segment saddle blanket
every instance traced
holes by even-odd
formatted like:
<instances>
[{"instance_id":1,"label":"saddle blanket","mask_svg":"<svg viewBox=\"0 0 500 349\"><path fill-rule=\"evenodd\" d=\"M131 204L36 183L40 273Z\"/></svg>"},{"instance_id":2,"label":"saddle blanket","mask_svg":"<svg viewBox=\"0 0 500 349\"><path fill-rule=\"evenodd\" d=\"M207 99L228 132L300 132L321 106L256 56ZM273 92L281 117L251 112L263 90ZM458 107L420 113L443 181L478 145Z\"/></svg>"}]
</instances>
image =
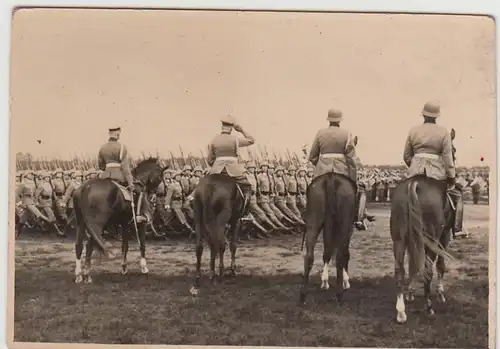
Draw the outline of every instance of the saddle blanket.
<instances>
[{"instance_id":1,"label":"saddle blanket","mask_svg":"<svg viewBox=\"0 0 500 349\"><path fill-rule=\"evenodd\" d=\"M132 200L132 195L130 191L126 188L118 183L119 182L113 181L112 181L118 188L121 192L123 195L125 200L129 202L133 201Z\"/></svg>"}]
</instances>

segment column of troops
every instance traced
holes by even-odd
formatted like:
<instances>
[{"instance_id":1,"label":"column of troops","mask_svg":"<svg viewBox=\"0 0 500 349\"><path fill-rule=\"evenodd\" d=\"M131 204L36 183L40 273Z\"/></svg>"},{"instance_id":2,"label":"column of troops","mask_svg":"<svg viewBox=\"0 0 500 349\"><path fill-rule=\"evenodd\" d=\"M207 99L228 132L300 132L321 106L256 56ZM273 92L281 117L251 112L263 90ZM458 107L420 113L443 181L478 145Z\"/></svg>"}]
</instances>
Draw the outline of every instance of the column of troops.
<instances>
[{"instance_id":1,"label":"column of troops","mask_svg":"<svg viewBox=\"0 0 500 349\"><path fill-rule=\"evenodd\" d=\"M267 236L272 231L294 231L294 227L303 224L303 215L306 205L306 190L313 177L314 169L313 165L305 165L300 167L275 165L271 162L261 162L258 166L254 161L246 162L246 174L252 186L252 195L250 205L250 221L246 222L244 231L258 237ZM15 215L17 236L24 228L36 227L45 231L51 231L63 237L68 230L74 228L73 195L84 181L98 177L101 171L97 170L80 171L57 169L53 171L34 171L30 170L18 171L16 175L16 196ZM163 181L154 193L150 196L153 221L148 232L155 236L194 236L193 221L192 194L199 181L208 172L200 166L193 167L186 165L181 171L165 170ZM365 189L368 202L390 202L393 190L405 174L403 170L382 170L375 168L366 168L358 171L358 186ZM478 203L481 190L487 189L489 185L488 173L484 171L462 171L459 175L464 184L471 187L473 203Z\"/></svg>"}]
</instances>

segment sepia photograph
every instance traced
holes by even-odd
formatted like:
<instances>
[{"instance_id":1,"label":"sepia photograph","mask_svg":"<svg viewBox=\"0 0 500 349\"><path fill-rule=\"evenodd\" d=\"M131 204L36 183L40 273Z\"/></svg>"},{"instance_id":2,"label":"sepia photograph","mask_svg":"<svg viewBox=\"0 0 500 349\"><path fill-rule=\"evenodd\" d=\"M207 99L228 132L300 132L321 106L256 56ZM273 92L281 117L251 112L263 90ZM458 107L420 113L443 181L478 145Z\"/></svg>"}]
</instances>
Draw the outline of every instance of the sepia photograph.
<instances>
[{"instance_id":1,"label":"sepia photograph","mask_svg":"<svg viewBox=\"0 0 500 349\"><path fill-rule=\"evenodd\" d=\"M10 348L29 343L320 347L483 348L494 346L496 326L496 30L494 18L486 15L150 9L60 8L17 8L12 15L10 63L9 282L7 337Z\"/></svg>"}]
</instances>

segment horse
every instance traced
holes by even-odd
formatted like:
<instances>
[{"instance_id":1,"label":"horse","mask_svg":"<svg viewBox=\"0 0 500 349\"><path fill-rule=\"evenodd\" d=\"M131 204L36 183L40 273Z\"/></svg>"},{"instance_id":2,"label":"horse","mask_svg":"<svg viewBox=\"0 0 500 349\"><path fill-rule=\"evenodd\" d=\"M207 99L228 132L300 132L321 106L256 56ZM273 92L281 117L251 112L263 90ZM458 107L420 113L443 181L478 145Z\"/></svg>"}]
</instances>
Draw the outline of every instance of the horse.
<instances>
[{"instance_id":1,"label":"horse","mask_svg":"<svg viewBox=\"0 0 500 349\"><path fill-rule=\"evenodd\" d=\"M306 252L304 256L304 271L299 303L304 303L306 298L309 276L314 260L314 248L319 234L323 230L324 251L323 256L322 289L329 289L329 276L328 265L335 253L336 257L337 285L337 299L339 303L343 303L343 293L350 288L348 272L348 263L350 258L349 245L353 230L353 224L356 214L356 183L346 176L331 172L320 175L312 181L307 190L307 201L305 214L306 232L303 238L306 243Z\"/></svg>"},{"instance_id":2,"label":"horse","mask_svg":"<svg viewBox=\"0 0 500 349\"><path fill-rule=\"evenodd\" d=\"M77 228L75 250L76 256L75 283L93 283L90 274L92 252L95 246L103 254L110 259L114 257L107 248L102 239L103 230L107 227L119 225L122 238L122 274L127 274L127 254L129 246L127 232L123 227L127 227L133 218L133 204L136 194L131 200L126 198L122 190L112 180L105 178L94 178L84 182L74 196L74 210L76 217ZM143 197L157 188L161 181L163 173L168 167L162 167L155 158L149 158L140 162L132 171L135 187L145 193ZM136 232L141 256L140 263L141 271L144 275L148 273L145 255L145 238L146 222L136 224ZM82 277L81 257L83 249L83 241L87 234L85 264ZM141 205L142 201L140 196L136 205Z\"/></svg>"},{"instance_id":3,"label":"horse","mask_svg":"<svg viewBox=\"0 0 500 349\"><path fill-rule=\"evenodd\" d=\"M236 267L235 260L237 245L237 241L241 227L241 218L244 207L244 197L235 180L226 174L211 174L202 178L199 183L194 192L194 202L193 200L196 237L196 274L194 283L190 291L192 295L198 295L200 286L201 274L201 259L204 247L203 240L207 240L211 250L210 263L211 274L210 281L215 284L217 278L215 270L215 258L219 255L219 276L222 277L224 272L224 254L226 246L226 236L229 235L230 241L229 245L231 253L231 275L236 276Z\"/></svg>"},{"instance_id":4,"label":"horse","mask_svg":"<svg viewBox=\"0 0 500 349\"><path fill-rule=\"evenodd\" d=\"M414 284L418 275L424 270L424 296L426 300L426 308L428 315L433 316L435 312L432 306L430 287L433 276L433 264L437 261L436 267L438 275L438 283L437 287L438 299L442 304L446 301L444 293L443 278L446 270L445 259L453 257L446 252L451 236L451 228L453 224L453 210L448 196L446 192L446 183L420 174L403 180L396 186L391 204L390 227L395 263L395 275L397 291L396 309L397 313L396 319L398 323L404 323L408 320L405 311L405 300L414 301ZM408 292L405 298L405 275L404 262L406 249L409 255L408 264L409 269Z\"/></svg>"}]
</instances>

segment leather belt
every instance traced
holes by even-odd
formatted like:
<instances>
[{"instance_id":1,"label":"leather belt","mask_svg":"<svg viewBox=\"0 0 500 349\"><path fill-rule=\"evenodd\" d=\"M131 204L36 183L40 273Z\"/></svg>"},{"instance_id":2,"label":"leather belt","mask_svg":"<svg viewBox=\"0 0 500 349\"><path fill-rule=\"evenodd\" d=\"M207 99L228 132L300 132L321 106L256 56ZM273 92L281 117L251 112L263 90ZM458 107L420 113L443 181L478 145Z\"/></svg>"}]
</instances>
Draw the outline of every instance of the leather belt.
<instances>
[{"instance_id":1,"label":"leather belt","mask_svg":"<svg viewBox=\"0 0 500 349\"><path fill-rule=\"evenodd\" d=\"M297 195L297 193L295 192L290 192L287 194L292 195Z\"/></svg>"},{"instance_id":2,"label":"leather belt","mask_svg":"<svg viewBox=\"0 0 500 349\"><path fill-rule=\"evenodd\" d=\"M269 192L265 191L267 192L261 191L261 195L269 195Z\"/></svg>"}]
</instances>

